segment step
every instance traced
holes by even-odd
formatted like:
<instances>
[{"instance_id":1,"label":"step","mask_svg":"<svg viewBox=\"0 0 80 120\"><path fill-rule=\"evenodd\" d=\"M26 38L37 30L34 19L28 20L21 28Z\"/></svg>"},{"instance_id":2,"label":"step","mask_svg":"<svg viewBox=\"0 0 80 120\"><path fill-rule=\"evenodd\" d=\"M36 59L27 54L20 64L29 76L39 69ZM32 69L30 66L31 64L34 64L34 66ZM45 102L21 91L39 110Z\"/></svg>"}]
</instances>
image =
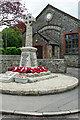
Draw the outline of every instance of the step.
<instances>
[{"instance_id":1,"label":"step","mask_svg":"<svg viewBox=\"0 0 80 120\"><path fill-rule=\"evenodd\" d=\"M14 79L15 82L20 83L25 83L23 84L28 83L39 81L37 79L37 78L41 79L39 78L47 75L50 75L52 73L49 71L46 72L34 73L28 73L22 74L24 73L19 73L19 76L15 76ZM32 80L33 80L33 81L32 82Z\"/></svg>"},{"instance_id":2,"label":"step","mask_svg":"<svg viewBox=\"0 0 80 120\"><path fill-rule=\"evenodd\" d=\"M24 73L20 73L18 74L24 76L25 75L27 77L37 77L47 75L51 74L51 72L49 71L45 72L35 73L28 73L22 74Z\"/></svg>"},{"instance_id":3,"label":"step","mask_svg":"<svg viewBox=\"0 0 80 120\"><path fill-rule=\"evenodd\" d=\"M58 75L51 73L52 74L41 76L35 77L31 78L33 77L28 77L28 81L29 83L36 82L49 79L56 77L58 77Z\"/></svg>"}]
</instances>

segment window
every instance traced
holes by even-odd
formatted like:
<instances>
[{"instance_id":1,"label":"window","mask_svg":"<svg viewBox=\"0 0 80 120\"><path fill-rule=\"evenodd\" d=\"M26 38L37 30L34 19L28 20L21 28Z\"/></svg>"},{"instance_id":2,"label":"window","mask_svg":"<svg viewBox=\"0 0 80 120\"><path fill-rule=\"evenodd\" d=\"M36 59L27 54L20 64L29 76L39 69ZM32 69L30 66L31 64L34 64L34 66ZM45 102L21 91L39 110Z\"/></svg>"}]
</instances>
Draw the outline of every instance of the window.
<instances>
[{"instance_id":1,"label":"window","mask_svg":"<svg viewBox=\"0 0 80 120\"><path fill-rule=\"evenodd\" d=\"M65 37L65 50L66 54L78 54L79 52L79 44L78 33L74 33L72 34L66 34Z\"/></svg>"}]
</instances>

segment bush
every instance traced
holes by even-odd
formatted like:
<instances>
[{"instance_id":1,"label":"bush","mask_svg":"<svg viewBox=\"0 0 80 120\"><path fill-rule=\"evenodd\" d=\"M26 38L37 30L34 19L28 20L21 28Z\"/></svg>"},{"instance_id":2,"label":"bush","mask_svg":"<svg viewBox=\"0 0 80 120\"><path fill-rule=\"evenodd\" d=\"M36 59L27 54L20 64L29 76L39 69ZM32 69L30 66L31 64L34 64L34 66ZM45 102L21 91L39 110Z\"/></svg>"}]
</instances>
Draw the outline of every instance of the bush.
<instances>
[{"instance_id":1,"label":"bush","mask_svg":"<svg viewBox=\"0 0 80 120\"><path fill-rule=\"evenodd\" d=\"M20 48L22 47L20 47L16 49L16 53L17 55L21 55L21 51Z\"/></svg>"},{"instance_id":2,"label":"bush","mask_svg":"<svg viewBox=\"0 0 80 120\"><path fill-rule=\"evenodd\" d=\"M16 47L7 47L6 50L6 54L9 55L16 55Z\"/></svg>"},{"instance_id":3,"label":"bush","mask_svg":"<svg viewBox=\"0 0 80 120\"><path fill-rule=\"evenodd\" d=\"M5 51L6 51L5 54L8 55L21 55L21 50L20 49L21 47L18 48L14 47L7 47Z\"/></svg>"},{"instance_id":4,"label":"bush","mask_svg":"<svg viewBox=\"0 0 80 120\"><path fill-rule=\"evenodd\" d=\"M52 55L51 57L50 55L48 59L52 59Z\"/></svg>"},{"instance_id":5,"label":"bush","mask_svg":"<svg viewBox=\"0 0 80 120\"><path fill-rule=\"evenodd\" d=\"M0 54L5 54L5 52L4 48L1 48L0 46Z\"/></svg>"}]
</instances>

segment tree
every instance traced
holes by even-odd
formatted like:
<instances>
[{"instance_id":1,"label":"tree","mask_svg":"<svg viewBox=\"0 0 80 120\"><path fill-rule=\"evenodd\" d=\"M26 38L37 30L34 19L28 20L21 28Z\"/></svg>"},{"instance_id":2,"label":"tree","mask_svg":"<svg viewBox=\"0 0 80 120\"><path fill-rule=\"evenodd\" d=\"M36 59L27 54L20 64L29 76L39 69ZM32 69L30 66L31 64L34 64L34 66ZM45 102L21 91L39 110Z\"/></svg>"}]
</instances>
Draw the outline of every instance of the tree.
<instances>
[{"instance_id":1,"label":"tree","mask_svg":"<svg viewBox=\"0 0 80 120\"><path fill-rule=\"evenodd\" d=\"M4 42L3 44L3 40L4 39L0 38L0 47L3 47Z\"/></svg>"},{"instance_id":2,"label":"tree","mask_svg":"<svg viewBox=\"0 0 80 120\"><path fill-rule=\"evenodd\" d=\"M4 43L3 47L4 45L4 48L9 47L14 47L18 48L22 46L22 34L20 30L19 31L17 27L16 29L18 30L15 30L15 27L11 27L4 29L2 32L2 38ZM7 39L7 43L6 45L6 41ZM7 34L6 35L6 33L7 33Z\"/></svg>"},{"instance_id":3,"label":"tree","mask_svg":"<svg viewBox=\"0 0 80 120\"><path fill-rule=\"evenodd\" d=\"M19 1L21 0L1 0L0 3L0 22L1 20L0 25L7 25L8 26L16 24L20 21L22 20L22 22L25 17L26 16L25 13L27 13L27 8L26 10L25 5L24 5Z\"/></svg>"}]
</instances>

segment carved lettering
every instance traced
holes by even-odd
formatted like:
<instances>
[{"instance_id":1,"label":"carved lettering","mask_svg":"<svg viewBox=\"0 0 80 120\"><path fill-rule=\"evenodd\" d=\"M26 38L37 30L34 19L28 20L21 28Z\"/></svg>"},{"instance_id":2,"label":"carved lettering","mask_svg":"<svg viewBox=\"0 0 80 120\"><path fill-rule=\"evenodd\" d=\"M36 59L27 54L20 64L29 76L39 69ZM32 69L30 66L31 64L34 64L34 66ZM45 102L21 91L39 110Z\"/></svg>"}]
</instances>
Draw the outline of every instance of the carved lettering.
<instances>
[{"instance_id":1,"label":"carved lettering","mask_svg":"<svg viewBox=\"0 0 80 120\"><path fill-rule=\"evenodd\" d=\"M23 51L22 56L21 66L25 66L28 61L29 53L25 52L24 53Z\"/></svg>"}]
</instances>

